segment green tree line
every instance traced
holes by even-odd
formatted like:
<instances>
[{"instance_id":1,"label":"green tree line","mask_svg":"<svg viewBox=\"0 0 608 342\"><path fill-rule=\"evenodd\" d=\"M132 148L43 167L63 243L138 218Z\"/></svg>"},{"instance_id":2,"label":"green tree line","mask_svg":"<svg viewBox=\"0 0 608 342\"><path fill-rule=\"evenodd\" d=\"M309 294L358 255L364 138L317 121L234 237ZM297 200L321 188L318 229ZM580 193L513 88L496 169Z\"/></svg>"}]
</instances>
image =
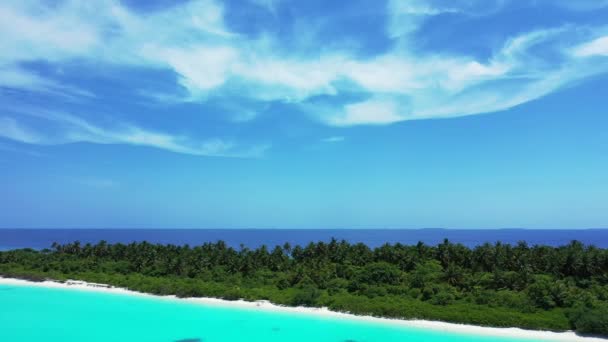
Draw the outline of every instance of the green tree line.
<instances>
[{"instance_id":1,"label":"green tree line","mask_svg":"<svg viewBox=\"0 0 608 342\"><path fill-rule=\"evenodd\" d=\"M228 299L266 300L285 305L324 306L336 310L390 317L444 320L454 322L496 326L516 326L525 328L560 330L572 329L583 334L608 335L608 250L585 245L576 241L560 247L530 246L523 242L513 245L499 243L482 245L472 248L446 241L435 246L420 243L416 245L388 244L372 249L361 243L353 244L333 239L329 242L311 243L305 246L292 246L287 243L282 246L251 248L232 248L222 241L192 247L146 243L112 244L102 241L94 245L81 243L53 244L52 248L40 251L25 249L0 252L0 275L34 279L78 279L104 283L156 294L173 294L184 297L210 296Z\"/></svg>"}]
</instances>

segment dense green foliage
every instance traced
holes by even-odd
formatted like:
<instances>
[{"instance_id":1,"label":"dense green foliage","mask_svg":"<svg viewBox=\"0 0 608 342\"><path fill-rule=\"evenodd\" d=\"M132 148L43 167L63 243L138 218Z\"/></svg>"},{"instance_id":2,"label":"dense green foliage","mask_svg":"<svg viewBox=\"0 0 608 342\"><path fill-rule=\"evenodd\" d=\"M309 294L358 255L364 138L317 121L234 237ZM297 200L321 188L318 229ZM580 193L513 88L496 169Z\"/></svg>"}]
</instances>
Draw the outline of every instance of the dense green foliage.
<instances>
[{"instance_id":1,"label":"dense green foliage","mask_svg":"<svg viewBox=\"0 0 608 342\"><path fill-rule=\"evenodd\" d=\"M62 245L54 244L51 250L36 251L29 249L0 252L0 275L33 279L78 279L109 284L155 294L174 294L180 296L210 296L228 299L266 300L285 305L324 306L336 310L381 316L440 320L472 324L558 330L574 329L581 333L608 335L608 250L587 246L575 241L563 247L494 244L485 244L472 249L446 241L438 246L389 244L373 249L365 245L334 241L313 243L303 247L286 244L269 250L266 245L254 250L242 247L238 251L221 242L194 247L143 243L82 245L78 242Z\"/></svg>"}]
</instances>

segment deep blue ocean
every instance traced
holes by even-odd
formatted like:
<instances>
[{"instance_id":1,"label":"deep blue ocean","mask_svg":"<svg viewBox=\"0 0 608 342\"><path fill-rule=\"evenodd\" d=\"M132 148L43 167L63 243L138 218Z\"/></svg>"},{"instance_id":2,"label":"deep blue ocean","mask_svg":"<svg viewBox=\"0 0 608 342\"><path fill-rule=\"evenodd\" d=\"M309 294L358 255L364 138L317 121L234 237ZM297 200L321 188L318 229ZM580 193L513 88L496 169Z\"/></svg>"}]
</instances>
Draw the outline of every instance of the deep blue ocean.
<instances>
[{"instance_id":1,"label":"deep blue ocean","mask_svg":"<svg viewBox=\"0 0 608 342\"><path fill-rule=\"evenodd\" d=\"M250 248L258 247L263 244L271 247L286 243L304 245L312 241L329 241L332 237L339 240L343 239L352 243L361 242L373 247L388 243L415 244L420 241L432 245L442 242L446 238L453 242L472 247L488 242L493 243L498 241L513 244L525 240L529 245L541 244L555 246L567 244L572 240L578 240L586 244L592 244L598 247L608 248L608 229L562 230L545 229L541 230L517 229L483 230L463 229L291 229L0 229L0 249L30 248L41 249L50 247L53 242L63 243L77 241L95 243L102 240L112 243L129 243L135 241L146 241L154 243L183 245L184 244L195 245L222 240L231 246L237 248L242 244Z\"/></svg>"}]
</instances>

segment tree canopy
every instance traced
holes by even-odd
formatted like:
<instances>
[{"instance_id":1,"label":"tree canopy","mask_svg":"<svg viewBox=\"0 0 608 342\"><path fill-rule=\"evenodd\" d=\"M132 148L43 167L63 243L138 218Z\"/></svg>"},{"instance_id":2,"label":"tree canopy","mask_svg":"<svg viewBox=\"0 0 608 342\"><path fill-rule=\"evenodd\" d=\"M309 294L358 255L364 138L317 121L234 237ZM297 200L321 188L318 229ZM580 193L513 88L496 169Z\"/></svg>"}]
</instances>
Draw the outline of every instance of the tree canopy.
<instances>
[{"instance_id":1,"label":"tree canopy","mask_svg":"<svg viewBox=\"0 0 608 342\"><path fill-rule=\"evenodd\" d=\"M445 241L437 246L389 244L372 249L361 243L354 244L333 239L328 242L311 243L305 246L283 246L251 248L232 248L222 241L194 246L159 245L146 242L126 244L109 244L103 240L94 245L78 243L55 244L49 249L39 251L27 249L0 252L0 275L35 279L78 279L104 283L156 294L174 294L180 296L210 296L228 299L267 300L286 305L327 306L331 309L382 316L441 320L474 324L559 330L572 329L584 333L608 335L608 251L574 241L561 247L529 246L524 242L513 245L499 243L482 245L471 248Z\"/></svg>"}]
</instances>

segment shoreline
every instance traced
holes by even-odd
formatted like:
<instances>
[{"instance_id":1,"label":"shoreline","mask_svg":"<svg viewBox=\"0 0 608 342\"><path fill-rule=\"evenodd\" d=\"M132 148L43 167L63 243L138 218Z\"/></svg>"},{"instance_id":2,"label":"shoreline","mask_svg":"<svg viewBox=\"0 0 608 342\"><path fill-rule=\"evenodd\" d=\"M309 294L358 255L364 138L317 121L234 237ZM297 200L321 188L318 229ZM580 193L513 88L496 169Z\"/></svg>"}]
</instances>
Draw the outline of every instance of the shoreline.
<instances>
[{"instance_id":1,"label":"shoreline","mask_svg":"<svg viewBox=\"0 0 608 342\"><path fill-rule=\"evenodd\" d=\"M27 286L68 289L138 296L183 302L196 303L201 305L266 311L282 313L289 313L320 316L377 323L381 323L413 328L423 329L460 334L533 339L545 341L566 342L606 342L608 339L593 337L580 336L571 331L559 332L536 330L527 330L519 328L507 328L487 327L437 321L397 319L357 315L342 312L332 311L326 308L293 307L277 305L264 300L250 302L242 300L231 301L217 298L205 297L199 297L179 298L175 296L162 296L144 293L116 287L104 284L99 284L73 280L62 282L48 280L37 282L20 279L0 277L0 285Z\"/></svg>"}]
</instances>

